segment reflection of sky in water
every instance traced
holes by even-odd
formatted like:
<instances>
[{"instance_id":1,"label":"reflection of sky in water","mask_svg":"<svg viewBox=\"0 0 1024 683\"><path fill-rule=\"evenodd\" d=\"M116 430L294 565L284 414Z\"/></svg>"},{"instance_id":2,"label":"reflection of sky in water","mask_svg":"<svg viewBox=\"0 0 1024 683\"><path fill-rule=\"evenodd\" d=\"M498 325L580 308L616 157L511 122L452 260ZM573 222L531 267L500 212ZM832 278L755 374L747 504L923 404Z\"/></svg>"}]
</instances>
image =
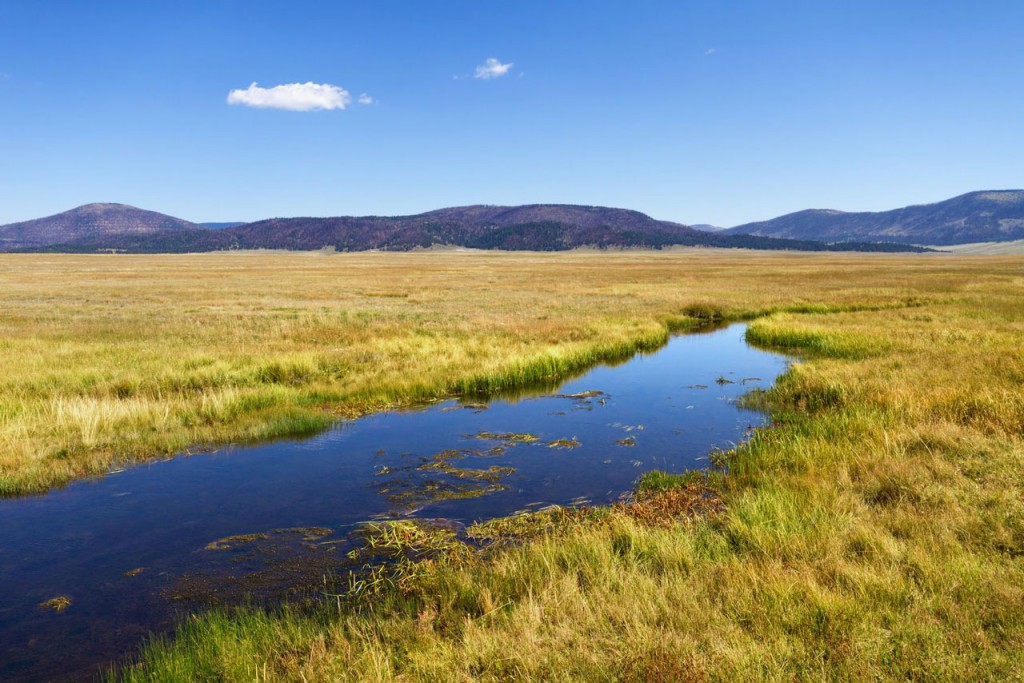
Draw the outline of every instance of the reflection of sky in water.
<instances>
[{"instance_id":1,"label":"reflection of sky in water","mask_svg":"<svg viewBox=\"0 0 1024 683\"><path fill-rule=\"evenodd\" d=\"M558 395L600 390L604 394L583 399L545 395L513 401L495 400L487 410L466 409L451 401L418 410L375 415L346 424L311 439L240 448L139 466L113 476L77 483L48 495L0 502L0 676L6 680L22 673L48 679L61 669L61 655L81 650L91 663L115 658L137 644L147 630L171 626L174 616L159 592L178 576L209 560L201 549L210 541L228 536L285 527L328 527L341 531L372 517L398 513L470 521L509 514L542 503L609 502L627 490L641 473L650 469L681 470L705 466L710 449L731 447L749 426L762 424L762 415L735 407L735 399L752 388L766 388L785 367L786 359L745 346L741 324L711 333L674 337L665 348L614 367L598 367L558 388ZM56 595L69 595L74 604L60 615L38 609L37 604ZM532 443L476 438L481 432L537 435ZM548 443L561 439L579 441L577 448L551 448ZM494 477L460 474L459 470L489 470ZM451 448L462 451L458 457L432 457ZM139 566L147 570L130 579L123 573ZM636 442L632 447L615 443L628 437ZM44 661L58 667L41 675ZM485 452L504 444L504 453ZM715 383L720 376L735 383Z\"/></svg>"}]
</instances>

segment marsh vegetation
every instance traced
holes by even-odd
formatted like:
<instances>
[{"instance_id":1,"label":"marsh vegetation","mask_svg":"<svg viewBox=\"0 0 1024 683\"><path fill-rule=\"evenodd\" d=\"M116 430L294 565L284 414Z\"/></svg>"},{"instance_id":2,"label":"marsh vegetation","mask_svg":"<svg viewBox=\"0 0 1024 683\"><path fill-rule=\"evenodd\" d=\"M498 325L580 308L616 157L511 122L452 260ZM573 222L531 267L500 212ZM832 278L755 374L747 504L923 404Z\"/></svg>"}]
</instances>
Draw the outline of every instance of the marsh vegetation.
<instances>
[{"instance_id":1,"label":"marsh vegetation","mask_svg":"<svg viewBox=\"0 0 1024 683\"><path fill-rule=\"evenodd\" d=\"M745 345L742 325L672 338L664 347L613 366L598 365L550 392L497 398L468 410L454 400L344 422L316 437L225 449L131 468L99 479L74 483L45 495L0 501L0 511L7 523L0 531L0 570L6 577L0 588L0 639L8 644L0 659L0 678L31 670L39 677L88 672L138 648L147 630L167 634L178 614L240 604L302 603L333 595L374 592L394 581L390 570L401 570L407 585L414 558L349 551L371 538L356 531L369 519L376 525L399 521L458 531L476 522L557 505L611 504L630 489L638 474L659 466L681 471L702 465L709 449L732 445L765 416L736 405L743 389L724 386L712 391L689 391L687 382L708 381L721 372L764 375L764 388L786 367L786 358ZM37 609L37 603L59 592L74 598L74 608L55 620ZM641 434L642 451L629 453L614 443L625 433ZM131 567L147 568L126 582ZM566 439L567 434L583 434L583 441Z\"/></svg>"},{"instance_id":2,"label":"marsh vegetation","mask_svg":"<svg viewBox=\"0 0 1024 683\"><path fill-rule=\"evenodd\" d=\"M468 395L547 379L585 364L656 345L695 320L752 319L748 339L804 359L755 400L772 411L774 424L714 460L721 466L703 478L646 478L633 508L556 509L492 523L490 551L446 561L425 552L401 582L384 581L371 600L324 601L314 608L217 610L182 624L174 639L153 641L135 666L115 674L131 680L623 679L1012 679L1023 675L1024 625L1024 260L1011 257L679 253L539 254L212 255L207 257L2 257L3 351L11 369L0 382L0 464L6 494L39 490L134 459L170 453L189 446L317 429L335 418L457 393ZM415 545L417 533L403 528L387 532ZM407 297L363 296L384 289Z\"/></svg>"}]
</instances>

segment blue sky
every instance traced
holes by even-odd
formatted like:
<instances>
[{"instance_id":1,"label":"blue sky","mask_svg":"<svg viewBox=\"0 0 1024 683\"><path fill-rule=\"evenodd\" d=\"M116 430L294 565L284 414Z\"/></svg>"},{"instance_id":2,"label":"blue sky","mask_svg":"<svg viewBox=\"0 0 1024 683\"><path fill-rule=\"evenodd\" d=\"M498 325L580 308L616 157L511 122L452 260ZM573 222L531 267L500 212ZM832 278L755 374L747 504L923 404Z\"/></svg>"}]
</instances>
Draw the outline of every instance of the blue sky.
<instances>
[{"instance_id":1,"label":"blue sky","mask_svg":"<svg viewBox=\"0 0 1024 683\"><path fill-rule=\"evenodd\" d=\"M37 217L98 200L128 203L197 221L250 220L273 216L410 213L459 204L581 203L635 208L662 219L732 225L810 207L874 210L940 200L969 190L1024 187L1024 2L503 2L95 2L0 1L0 224ZM304 91L228 95L255 82L262 88L311 83L328 88L312 93L333 109L298 111L245 105L253 101L292 104ZM491 58L504 75L473 77Z\"/></svg>"}]
</instances>

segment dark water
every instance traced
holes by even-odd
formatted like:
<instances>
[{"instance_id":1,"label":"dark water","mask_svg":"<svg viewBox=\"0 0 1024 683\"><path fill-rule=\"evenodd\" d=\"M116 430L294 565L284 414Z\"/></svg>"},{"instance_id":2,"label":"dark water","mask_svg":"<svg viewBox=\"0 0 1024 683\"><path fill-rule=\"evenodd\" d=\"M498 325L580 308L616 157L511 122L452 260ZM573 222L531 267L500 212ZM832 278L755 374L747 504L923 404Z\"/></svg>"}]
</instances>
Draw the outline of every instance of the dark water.
<instances>
[{"instance_id":1,"label":"dark water","mask_svg":"<svg viewBox=\"0 0 1024 683\"><path fill-rule=\"evenodd\" d=\"M297 567L323 572L317 561L286 563L294 548L329 548L361 522L377 517L412 515L466 523L551 504L604 503L617 499L647 469L678 471L706 466L709 451L738 443L750 427L763 424L763 415L737 407L736 398L753 388L767 388L786 367L787 359L745 345L743 325L674 338L658 352L637 356L615 367L600 366L546 394L513 400L497 399L484 406L444 402L422 409L375 415L341 425L314 438L177 458L78 483L46 495L0 501L0 680L88 679L106 664L132 652L150 631L166 631L201 598L214 602L232 586L258 591L288 578ZM228 542L228 550L206 550L207 544L228 536L265 532L269 537L254 544ZM72 605L59 613L38 605L54 596L68 596ZM240 578L269 564L276 567L248 585ZM334 533L279 530L297 527L325 527ZM549 446L558 439L579 443L572 448ZM508 434L533 435L537 439L527 444Z\"/></svg>"}]
</instances>

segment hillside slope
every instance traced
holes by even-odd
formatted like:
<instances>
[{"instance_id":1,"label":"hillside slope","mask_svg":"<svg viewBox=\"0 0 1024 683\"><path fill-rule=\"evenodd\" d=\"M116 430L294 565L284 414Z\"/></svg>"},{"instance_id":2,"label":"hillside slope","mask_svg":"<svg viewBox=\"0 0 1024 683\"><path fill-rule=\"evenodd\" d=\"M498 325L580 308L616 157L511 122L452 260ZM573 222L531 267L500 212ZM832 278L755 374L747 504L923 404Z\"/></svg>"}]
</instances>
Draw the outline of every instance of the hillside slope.
<instances>
[{"instance_id":1,"label":"hillside slope","mask_svg":"<svg viewBox=\"0 0 1024 683\"><path fill-rule=\"evenodd\" d=\"M315 250L326 247L344 251L388 250L399 251L442 245L484 249L555 251L584 247L615 248L660 248L674 245L763 249L903 251L907 247L892 245L847 244L832 246L814 242L797 242L756 236L707 233L674 222L660 221L636 211L602 207L566 205L472 206L446 208L410 216L326 217L275 218L219 230L188 230L147 235L93 236L51 247L47 251L92 252L111 248L135 253L202 252L235 249Z\"/></svg>"},{"instance_id":2,"label":"hillside slope","mask_svg":"<svg viewBox=\"0 0 1024 683\"><path fill-rule=\"evenodd\" d=\"M940 245L1016 240L1024 238L1024 189L971 192L939 203L911 206L884 212L846 212L831 210L806 210L763 221L746 224L729 229L725 233L833 242L838 241L877 241Z\"/></svg>"},{"instance_id":3,"label":"hillside slope","mask_svg":"<svg viewBox=\"0 0 1024 683\"><path fill-rule=\"evenodd\" d=\"M0 251L37 248L84 240L109 240L124 236L141 236L167 232L179 232L193 230L201 230L200 226L178 218L122 204L110 203L92 203L58 214L42 218L0 226Z\"/></svg>"}]
</instances>

